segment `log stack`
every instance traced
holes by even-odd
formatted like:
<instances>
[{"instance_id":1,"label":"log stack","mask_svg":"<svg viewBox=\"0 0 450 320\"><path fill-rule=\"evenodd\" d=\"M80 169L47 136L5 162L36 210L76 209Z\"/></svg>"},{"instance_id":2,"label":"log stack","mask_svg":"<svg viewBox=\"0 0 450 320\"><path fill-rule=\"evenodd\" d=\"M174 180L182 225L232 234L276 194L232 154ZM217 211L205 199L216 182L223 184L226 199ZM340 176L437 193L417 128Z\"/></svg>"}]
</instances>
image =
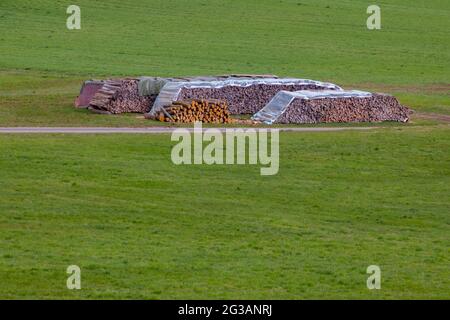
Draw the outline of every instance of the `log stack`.
<instances>
[{"instance_id":1,"label":"log stack","mask_svg":"<svg viewBox=\"0 0 450 320\"><path fill-rule=\"evenodd\" d=\"M309 91L289 92L283 91L278 94L266 107L252 117L253 120L260 121L267 123L294 124L334 123L353 122L380 122L387 121L408 122L411 113L410 109L400 104L398 100L392 96L384 94L372 94L367 92L357 91L325 92ZM282 104L283 100L286 104Z\"/></svg>"},{"instance_id":2,"label":"log stack","mask_svg":"<svg viewBox=\"0 0 450 320\"><path fill-rule=\"evenodd\" d=\"M279 92L283 90L287 91L310 90L320 90L331 89L328 87L323 85L311 83L309 84L269 84L258 84L247 86L225 86L221 88L204 88L200 87L190 88L182 88L177 99L179 100L202 99L214 99L226 101L229 107L230 114L254 114L260 110ZM339 90L340 88L336 86L334 90Z\"/></svg>"},{"instance_id":3,"label":"log stack","mask_svg":"<svg viewBox=\"0 0 450 320\"><path fill-rule=\"evenodd\" d=\"M295 99L283 115L278 119L277 123L333 123L337 122L341 123L350 122L381 122L385 121L408 122L410 114L410 110L406 107L401 105L395 97L381 94L375 94L370 97L364 98L359 98L319 99L309 100Z\"/></svg>"},{"instance_id":4,"label":"log stack","mask_svg":"<svg viewBox=\"0 0 450 320\"><path fill-rule=\"evenodd\" d=\"M150 110L157 96L140 96L138 92L138 85L139 79L116 79L114 80L108 80L104 81L103 85L95 94L92 98L89 104L89 109L97 113L112 114L116 114L129 112L138 113L144 113Z\"/></svg>"},{"instance_id":5,"label":"log stack","mask_svg":"<svg viewBox=\"0 0 450 320\"><path fill-rule=\"evenodd\" d=\"M231 123L230 113L227 105L225 102L217 100L206 100L194 99L187 101L175 101L170 105L166 106L159 111L154 118L155 119L163 122L184 123L191 123L199 121L205 123Z\"/></svg>"}]
</instances>

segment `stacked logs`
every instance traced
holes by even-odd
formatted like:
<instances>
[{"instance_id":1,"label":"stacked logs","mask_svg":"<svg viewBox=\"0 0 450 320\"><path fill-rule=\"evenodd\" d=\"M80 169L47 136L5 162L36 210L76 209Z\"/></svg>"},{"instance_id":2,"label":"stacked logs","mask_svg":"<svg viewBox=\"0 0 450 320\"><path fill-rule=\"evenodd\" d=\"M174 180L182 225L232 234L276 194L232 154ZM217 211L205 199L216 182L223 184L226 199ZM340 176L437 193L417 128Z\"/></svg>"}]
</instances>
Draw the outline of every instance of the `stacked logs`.
<instances>
[{"instance_id":1,"label":"stacked logs","mask_svg":"<svg viewBox=\"0 0 450 320\"><path fill-rule=\"evenodd\" d=\"M293 100L286 110L275 122L283 124L294 123L322 123L345 122L377 122L388 121L407 122L411 113L410 109L401 105L395 97L383 94L374 94L369 97L333 98L310 99L312 100L297 98Z\"/></svg>"},{"instance_id":2,"label":"stacked logs","mask_svg":"<svg viewBox=\"0 0 450 320\"><path fill-rule=\"evenodd\" d=\"M182 88L178 96L178 100L203 99L215 99L225 101L228 103L230 114L254 114L260 110L279 92L283 90L288 91L311 90L317 90L332 89L314 84L257 84L243 87L237 86L225 86L221 88L204 88L200 87L194 88Z\"/></svg>"},{"instance_id":3,"label":"stacked logs","mask_svg":"<svg viewBox=\"0 0 450 320\"><path fill-rule=\"evenodd\" d=\"M142 113L148 112L151 108L157 96L140 96L138 92L138 79L118 79L116 80L106 80L101 88L96 93L91 100L88 108L94 112L108 114L116 114L129 112Z\"/></svg>"},{"instance_id":4,"label":"stacked logs","mask_svg":"<svg viewBox=\"0 0 450 320\"><path fill-rule=\"evenodd\" d=\"M205 123L231 123L230 113L227 105L225 102L217 100L206 100L194 99L187 101L178 101L172 102L172 104L163 108L156 115L154 119L164 122L192 123L197 121Z\"/></svg>"}]
</instances>

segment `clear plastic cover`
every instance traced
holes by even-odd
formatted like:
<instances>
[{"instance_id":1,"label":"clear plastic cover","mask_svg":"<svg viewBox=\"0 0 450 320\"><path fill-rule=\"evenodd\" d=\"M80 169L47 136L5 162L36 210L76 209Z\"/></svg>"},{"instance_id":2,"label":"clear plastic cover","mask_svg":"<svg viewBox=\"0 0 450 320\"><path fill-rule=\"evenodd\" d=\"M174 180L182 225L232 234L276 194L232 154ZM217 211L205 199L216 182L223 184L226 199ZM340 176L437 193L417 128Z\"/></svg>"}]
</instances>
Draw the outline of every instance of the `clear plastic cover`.
<instances>
[{"instance_id":1,"label":"clear plastic cover","mask_svg":"<svg viewBox=\"0 0 450 320\"><path fill-rule=\"evenodd\" d=\"M228 86L233 86L246 87L259 84L280 85L313 85L331 90L341 90L343 89L334 84L311 80L305 79L285 78L281 79L277 78L260 78L254 79L246 77L248 78L231 78L223 80L214 80L208 81L195 79L191 81L169 81L162 87L151 111L150 112L151 115L155 115L163 107L177 100L180 93L183 88L222 88Z\"/></svg>"},{"instance_id":2,"label":"clear plastic cover","mask_svg":"<svg viewBox=\"0 0 450 320\"><path fill-rule=\"evenodd\" d=\"M156 95L159 94L164 85L169 82L187 82L200 81L205 82L218 81L222 81L228 79L240 80L257 79L264 79L271 78L278 79L278 76L274 75L263 75L241 74L233 74L229 75L209 76L182 77L168 78L154 77L144 76L139 79L139 94L142 96Z\"/></svg>"},{"instance_id":3,"label":"clear plastic cover","mask_svg":"<svg viewBox=\"0 0 450 320\"><path fill-rule=\"evenodd\" d=\"M294 99L303 99L307 100L329 98L365 98L373 96L368 92L354 90L348 91L340 91L328 90L318 91L304 90L295 92L281 91L262 109L253 116L252 120L263 122L267 124L272 124L283 114Z\"/></svg>"}]
</instances>

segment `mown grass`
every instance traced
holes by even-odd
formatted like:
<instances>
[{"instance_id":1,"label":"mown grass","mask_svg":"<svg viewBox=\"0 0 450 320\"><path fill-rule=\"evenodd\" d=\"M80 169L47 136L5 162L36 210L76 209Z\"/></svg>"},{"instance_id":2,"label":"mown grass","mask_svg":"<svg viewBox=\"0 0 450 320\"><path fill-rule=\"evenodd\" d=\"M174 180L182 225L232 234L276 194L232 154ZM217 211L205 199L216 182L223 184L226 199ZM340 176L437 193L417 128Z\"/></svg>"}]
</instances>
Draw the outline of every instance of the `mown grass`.
<instances>
[{"instance_id":1,"label":"mown grass","mask_svg":"<svg viewBox=\"0 0 450 320\"><path fill-rule=\"evenodd\" d=\"M449 129L439 121L414 117L409 125L382 124L388 128L368 132L290 133L281 134L281 167L278 176L262 178L256 166L174 166L169 159L171 144L167 135L0 135L0 298L153 298L245 298L249 299L350 298L449 298ZM116 76L149 75L168 76L237 73L267 73L335 82L341 86L395 94L405 104L420 112L450 114L449 82L450 58L448 35L450 12L448 1L377 1L382 9L382 31L369 31L365 28L367 1L165 0L95 2L78 0L82 13L82 31L68 31L65 27L67 6L73 3L63 0L23 1L0 1L0 126L152 126L160 124L131 115L101 116L71 107L84 79ZM77 263L82 269L82 291L66 290L66 267ZM371 291L366 289L366 268L373 263L382 268L382 291Z\"/></svg>"},{"instance_id":2,"label":"mown grass","mask_svg":"<svg viewBox=\"0 0 450 320\"><path fill-rule=\"evenodd\" d=\"M0 135L0 186L2 190L0 205L0 298L242 298L248 299L349 298L449 298L449 216L450 136L448 127L430 129L417 127L400 130L386 129L367 132L311 133L285 133L281 135L280 172L274 177L261 177L258 166L174 166L170 159L171 143L168 135ZM82 291L66 290L66 267L73 263L82 267ZM374 263L382 268L382 290L375 292L366 289L366 267Z\"/></svg>"}]
</instances>

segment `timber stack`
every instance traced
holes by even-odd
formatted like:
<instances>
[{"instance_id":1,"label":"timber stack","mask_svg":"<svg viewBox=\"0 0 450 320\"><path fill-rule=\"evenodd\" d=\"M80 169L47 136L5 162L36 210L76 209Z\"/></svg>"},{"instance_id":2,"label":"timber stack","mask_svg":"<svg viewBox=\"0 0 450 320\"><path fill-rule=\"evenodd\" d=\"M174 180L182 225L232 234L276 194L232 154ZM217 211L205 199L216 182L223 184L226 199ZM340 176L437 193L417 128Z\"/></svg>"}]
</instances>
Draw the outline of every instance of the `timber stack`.
<instances>
[{"instance_id":1,"label":"timber stack","mask_svg":"<svg viewBox=\"0 0 450 320\"><path fill-rule=\"evenodd\" d=\"M108 114L116 114L129 112L132 113L144 113L150 110L156 97L157 96L140 96L138 92L138 85L139 79L115 79L113 80L106 80L103 85L95 94L91 100L88 108L94 112Z\"/></svg>"},{"instance_id":2,"label":"timber stack","mask_svg":"<svg viewBox=\"0 0 450 320\"><path fill-rule=\"evenodd\" d=\"M169 105L162 108L156 115L154 119L164 122L191 123L199 121L205 123L231 123L230 113L226 102L217 100L192 99L194 100L182 101L176 101Z\"/></svg>"}]
</instances>

